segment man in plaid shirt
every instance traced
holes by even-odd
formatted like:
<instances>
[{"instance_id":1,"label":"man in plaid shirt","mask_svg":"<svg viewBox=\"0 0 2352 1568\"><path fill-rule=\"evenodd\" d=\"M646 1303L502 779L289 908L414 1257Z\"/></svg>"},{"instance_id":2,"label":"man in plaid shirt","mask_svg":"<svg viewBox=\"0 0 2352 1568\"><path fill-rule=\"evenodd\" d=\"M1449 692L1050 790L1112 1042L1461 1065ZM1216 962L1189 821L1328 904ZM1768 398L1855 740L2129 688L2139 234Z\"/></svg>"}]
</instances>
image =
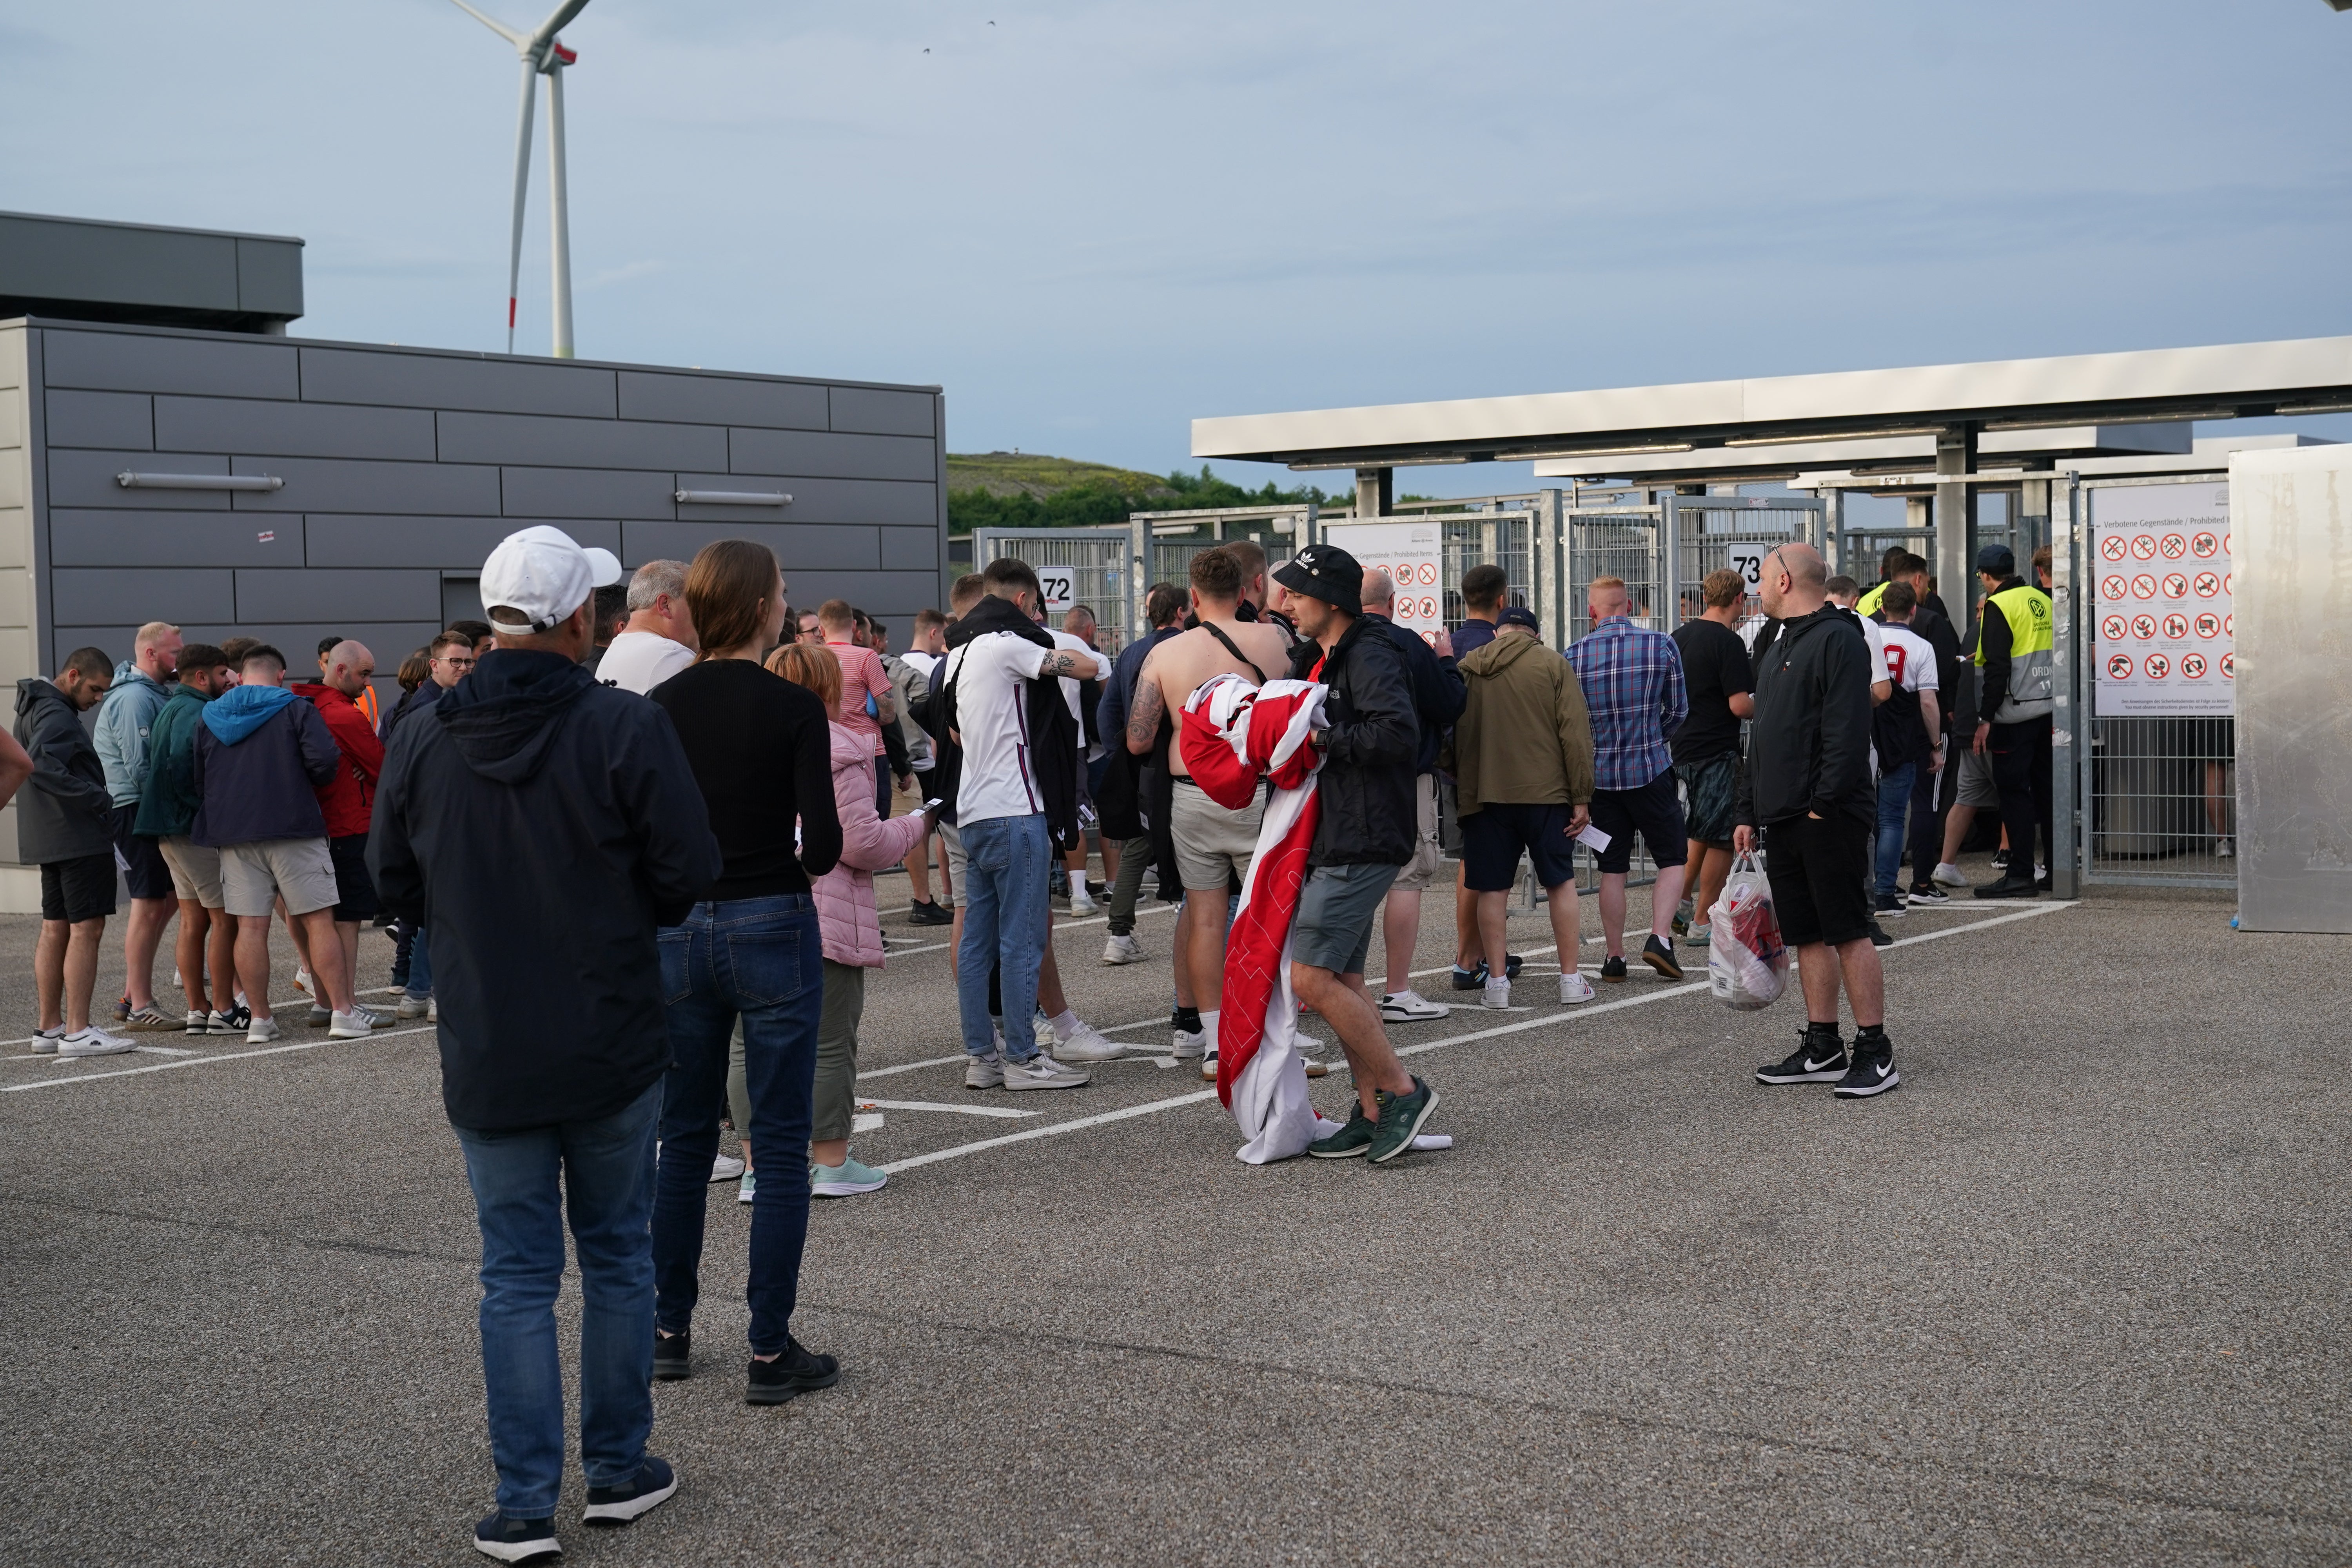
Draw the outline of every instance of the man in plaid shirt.
<instances>
[{"instance_id":1,"label":"man in plaid shirt","mask_svg":"<svg viewBox=\"0 0 2352 1568\"><path fill-rule=\"evenodd\" d=\"M1671 937L1671 921L1681 896L1685 871L1685 820L1667 742L1687 717L1687 700L1679 651L1670 636L1633 625L1626 584L1617 576L1601 576L1589 585L1589 633L1567 650L1590 712L1595 750L1595 790L1591 806L1591 826L1610 836L1610 845L1597 856L1602 876L1600 900L1607 952L1601 976L1604 982L1623 982L1627 973L1624 942L1627 879L1637 828L1658 871L1652 893L1653 928L1640 957L1665 980L1683 978ZM1575 963L1575 954L1562 954L1563 969Z\"/></svg>"}]
</instances>

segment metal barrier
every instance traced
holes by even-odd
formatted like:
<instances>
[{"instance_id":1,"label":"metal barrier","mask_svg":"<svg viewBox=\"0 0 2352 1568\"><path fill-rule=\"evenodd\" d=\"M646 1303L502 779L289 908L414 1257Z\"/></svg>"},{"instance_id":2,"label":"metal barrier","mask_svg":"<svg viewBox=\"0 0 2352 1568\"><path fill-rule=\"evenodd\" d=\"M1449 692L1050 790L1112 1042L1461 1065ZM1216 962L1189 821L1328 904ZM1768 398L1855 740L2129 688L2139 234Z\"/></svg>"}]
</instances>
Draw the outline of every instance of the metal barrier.
<instances>
[{"instance_id":1,"label":"metal barrier","mask_svg":"<svg viewBox=\"0 0 2352 1568\"><path fill-rule=\"evenodd\" d=\"M1051 622L1058 627L1060 616L1076 605L1092 611L1097 623L1097 647L1112 656L1129 641L1140 616L1131 529L1098 529L1071 528L1031 531L976 529L971 539L976 571L1001 558L1023 560L1039 574Z\"/></svg>"}]
</instances>

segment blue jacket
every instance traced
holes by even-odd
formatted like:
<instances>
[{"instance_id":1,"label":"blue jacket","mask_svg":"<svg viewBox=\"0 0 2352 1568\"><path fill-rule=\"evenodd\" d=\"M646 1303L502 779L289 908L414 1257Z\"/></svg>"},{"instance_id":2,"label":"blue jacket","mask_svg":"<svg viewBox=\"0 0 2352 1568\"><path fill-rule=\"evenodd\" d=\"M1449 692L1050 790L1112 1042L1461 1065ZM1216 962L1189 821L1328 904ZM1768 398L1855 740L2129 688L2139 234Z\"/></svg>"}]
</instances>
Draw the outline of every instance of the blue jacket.
<instances>
[{"instance_id":1,"label":"blue jacket","mask_svg":"<svg viewBox=\"0 0 2352 1568\"><path fill-rule=\"evenodd\" d=\"M140 802L147 773L147 753L151 727L170 697L170 690L128 659L117 665L110 688L98 704L94 740L112 805L132 805Z\"/></svg>"},{"instance_id":2,"label":"blue jacket","mask_svg":"<svg viewBox=\"0 0 2352 1568\"><path fill-rule=\"evenodd\" d=\"M1399 626L1391 618L1369 612L1364 618L1385 627L1402 661L1420 731L1415 773L1433 773L1446 732L1465 710L1468 692L1454 656L1440 657L1418 634Z\"/></svg>"},{"instance_id":3,"label":"blue jacket","mask_svg":"<svg viewBox=\"0 0 2352 1568\"><path fill-rule=\"evenodd\" d=\"M227 691L202 707L194 757L193 783L201 798L191 831L195 843L216 847L276 839L325 838L327 826L314 790L332 781L341 763L341 752L317 708L287 688L250 684Z\"/></svg>"},{"instance_id":4,"label":"blue jacket","mask_svg":"<svg viewBox=\"0 0 2352 1568\"><path fill-rule=\"evenodd\" d=\"M1141 664L1151 648L1180 633L1182 627L1172 623L1124 647L1114 660L1110 678L1104 683L1097 712L1097 732L1104 743L1114 748L1123 747L1127 721Z\"/></svg>"}]
</instances>

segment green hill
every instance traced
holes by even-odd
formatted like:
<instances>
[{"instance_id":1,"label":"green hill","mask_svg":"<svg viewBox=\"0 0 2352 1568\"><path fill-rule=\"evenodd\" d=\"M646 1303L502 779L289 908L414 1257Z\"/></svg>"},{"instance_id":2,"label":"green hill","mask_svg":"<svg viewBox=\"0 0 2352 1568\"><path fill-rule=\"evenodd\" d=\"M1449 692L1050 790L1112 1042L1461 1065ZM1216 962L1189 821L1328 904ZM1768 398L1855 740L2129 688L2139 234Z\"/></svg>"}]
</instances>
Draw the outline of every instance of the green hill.
<instances>
[{"instance_id":1,"label":"green hill","mask_svg":"<svg viewBox=\"0 0 2352 1568\"><path fill-rule=\"evenodd\" d=\"M1254 492L1218 477L1204 464L1197 477L1174 470L1163 478L1101 464L1040 454L997 452L947 456L950 531L965 534L976 527L1029 528L1110 526L1124 523L1131 512L1323 501L1328 499L1318 487L1283 490L1271 482Z\"/></svg>"}]
</instances>

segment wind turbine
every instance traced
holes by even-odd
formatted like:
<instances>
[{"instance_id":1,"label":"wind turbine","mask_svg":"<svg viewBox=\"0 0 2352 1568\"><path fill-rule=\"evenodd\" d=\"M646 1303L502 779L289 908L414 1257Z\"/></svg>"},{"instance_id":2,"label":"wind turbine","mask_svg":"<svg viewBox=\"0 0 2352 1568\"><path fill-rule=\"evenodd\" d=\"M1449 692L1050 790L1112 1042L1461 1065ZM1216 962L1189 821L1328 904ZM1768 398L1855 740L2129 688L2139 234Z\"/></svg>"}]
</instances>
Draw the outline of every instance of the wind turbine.
<instances>
[{"instance_id":1,"label":"wind turbine","mask_svg":"<svg viewBox=\"0 0 2352 1568\"><path fill-rule=\"evenodd\" d=\"M527 34L503 26L464 0L451 1L515 47L522 67L514 172L512 229L510 249L508 353L513 352L520 264L532 127L535 76L545 75L548 88L551 174L551 230L552 258L552 351L554 357L573 358L573 348L562 70L576 62L577 54L561 44L556 33L583 9L590 0L565 0L536 30Z\"/></svg>"}]
</instances>

